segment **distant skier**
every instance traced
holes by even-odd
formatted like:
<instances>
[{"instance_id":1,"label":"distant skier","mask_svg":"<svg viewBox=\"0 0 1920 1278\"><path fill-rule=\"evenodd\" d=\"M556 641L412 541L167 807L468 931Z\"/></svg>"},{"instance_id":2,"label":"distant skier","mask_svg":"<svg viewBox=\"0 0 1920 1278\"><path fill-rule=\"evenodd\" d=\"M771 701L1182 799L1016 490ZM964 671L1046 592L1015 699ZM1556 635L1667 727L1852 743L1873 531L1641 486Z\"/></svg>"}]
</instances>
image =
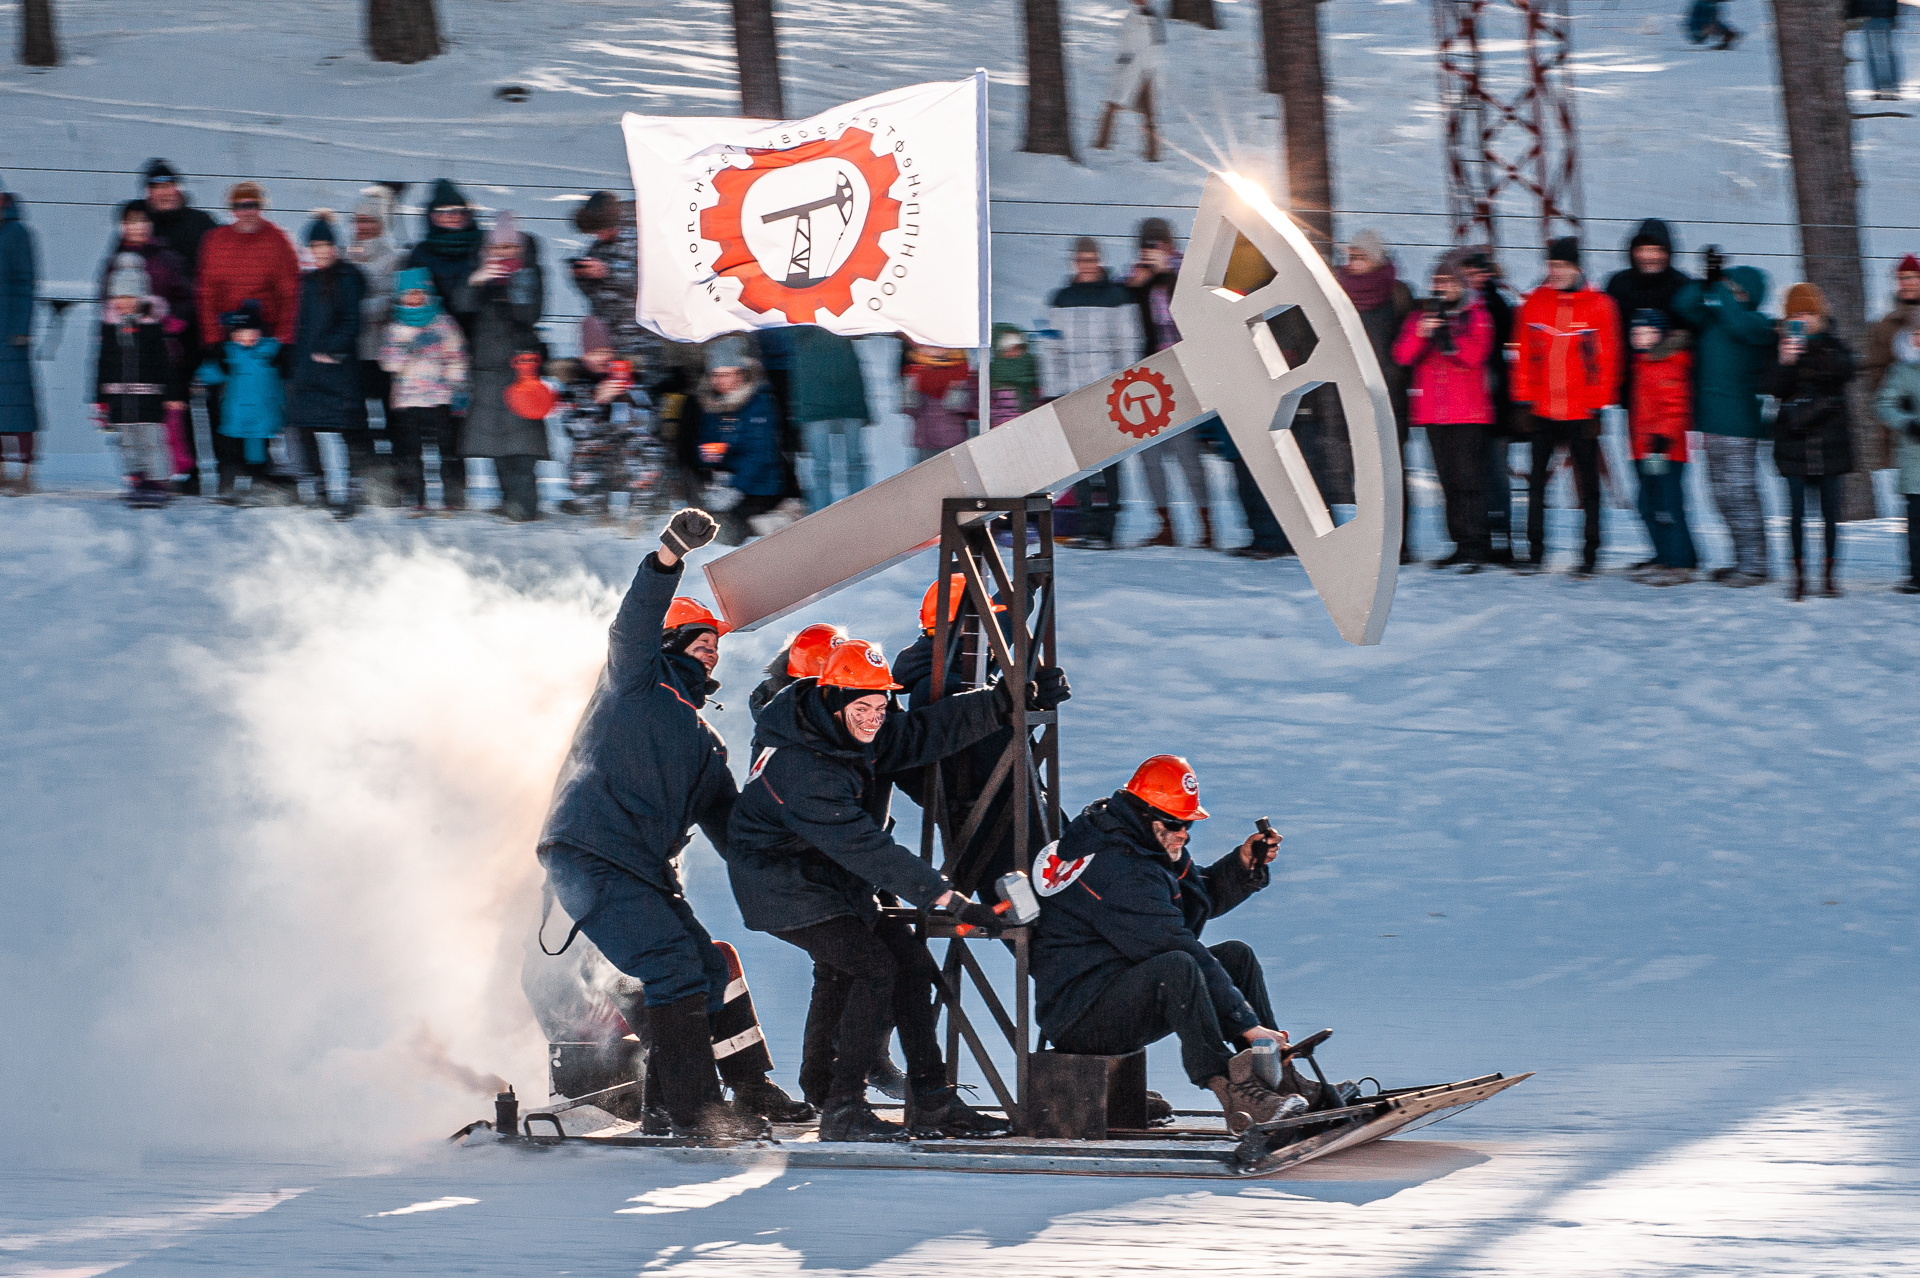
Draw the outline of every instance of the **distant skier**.
<instances>
[{"instance_id":1,"label":"distant skier","mask_svg":"<svg viewBox=\"0 0 1920 1278\"><path fill-rule=\"evenodd\" d=\"M1214 1093L1232 1127L1273 1118L1287 1102L1255 1075L1251 1050L1230 1051L1227 1043L1288 1042L1277 1028L1261 968L1251 947L1237 940L1206 947L1198 937L1209 919L1234 908L1267 885L1281 836L1255 833L1210 867L1198 868L1188 850L1189 828L1209 815L1200 804L1197 777L1186 760L1160 754L1143 762L1124 788L1090 806L1069 824L1056 848L1035 863L1034 882L1043 904L1032 956L1037 1014L1043 1037L1064 1053L1128 1055L1172 1033L1180 1038L1183 1064L1192 1083Z\"/></svg>"},{"instance_id":2,"label":"distant skier","mask_svg":"<svg viewBox=\"0 0 1920 1278\"><path fill-rule=\"evenodd\" d=\"M576 733L537 849L551 889L576 925L617 969L644 984L644 1037L650 1046L649 1102L663 1109L675 1134L698 1137L757 1134L761 1117L796 1122L811 1114L758 1072L726 1076L735 1093L733 1110L725 1107L716 1075L712 1016L721 1012L730 980L727 963L686 900L675 863L696 824L724 856L728 821L737 793L723 741L698 713L718 684L711 678L726 625L695 600L674 597L685 554L712 541L718 526L706 512L689 508L675 514L661 534L661 548L643 560L610 630L608 661Z\"/></svg>"},{"instance_id":3,"label":"distant skier","mask_svg":"<svg viewBox=\"0 0 1920 1278\"><path fill-rule=\"evenodd\" d=\"M1689 40L1696 45L1716 41L1714 48L1720 51L1733 50L1744 34L1726 24L1722 15L1724 0L1695 0L1690 7L1686 23L1686 29Z\"/></svg>"}]
</instances>

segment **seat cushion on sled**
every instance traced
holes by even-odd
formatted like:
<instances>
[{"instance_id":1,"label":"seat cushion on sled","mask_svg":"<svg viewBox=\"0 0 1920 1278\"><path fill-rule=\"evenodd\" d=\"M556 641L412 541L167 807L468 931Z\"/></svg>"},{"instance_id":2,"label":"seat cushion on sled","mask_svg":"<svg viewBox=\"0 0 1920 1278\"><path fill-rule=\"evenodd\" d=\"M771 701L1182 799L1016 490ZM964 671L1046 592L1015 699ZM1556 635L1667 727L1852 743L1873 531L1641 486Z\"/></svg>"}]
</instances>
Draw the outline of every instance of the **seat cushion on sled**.
<instances>
[{"instance_id":1,"label":"seat cushion on sled","mask_svg":"<svg viewBox=\"0 0 1920 1278\"><path fill-rule=\"evenodd\" d=\"M1029 1112L1035 1137L1106 1140L1110 1129L1147 1129L1145 1051L1122 1055L1083 1055L1044 1050L1029 1057Z\"/></svg>"}]
</instances>

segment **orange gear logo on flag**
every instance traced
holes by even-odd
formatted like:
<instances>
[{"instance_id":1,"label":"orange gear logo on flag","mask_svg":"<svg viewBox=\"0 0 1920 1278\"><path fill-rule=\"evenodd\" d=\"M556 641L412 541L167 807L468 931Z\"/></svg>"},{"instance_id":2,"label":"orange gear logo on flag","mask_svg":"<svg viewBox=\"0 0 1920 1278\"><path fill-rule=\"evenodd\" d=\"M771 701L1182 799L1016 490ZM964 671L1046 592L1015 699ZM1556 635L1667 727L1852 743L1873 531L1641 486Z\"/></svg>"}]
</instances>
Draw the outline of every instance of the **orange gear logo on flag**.
<instances>
[{"instance_id":1,"label":"orange gear logo on flag","mask_svg":"<svg viewBox=\"0 0 1920 1278\"><path fill-rule=\"evenodd\" d=\"M902 203L888 194L901 172L892 154L872 154L873 134L849 127L839 138L808 143L785 150L750 150L750 166L722 168L712 179L719 202L700 213L700 236L719 245L713 271L741 282L740 304L757 313L779 312L792 324L813 324L819 311L838 317L853 308L852 284L879 279L889 259L878 237L899 227ZM778 236L787 265L784 278L769 271L751 241L760 240L765 253L774 253L771 236ZM811 166L808 176L831 177L831 184L785 180L802 166ZM776 196L770 200L754 199L756 187L771 175Z\"/></svg>"},{"instance_id":2,"label":"orange gear logo on flag","mask_svg":"<svg viewBox=\"0 0 1920 1278\"><path fill-rule=\"evenodd\" d=\"M1121 431L1138 439L1153 437L1170 424L1175 406L1171 388L1165 377L1152 369L1136 368L1123 373L1113 381L1107 400L1109 418Z\"/></svg>"}]
</instances>

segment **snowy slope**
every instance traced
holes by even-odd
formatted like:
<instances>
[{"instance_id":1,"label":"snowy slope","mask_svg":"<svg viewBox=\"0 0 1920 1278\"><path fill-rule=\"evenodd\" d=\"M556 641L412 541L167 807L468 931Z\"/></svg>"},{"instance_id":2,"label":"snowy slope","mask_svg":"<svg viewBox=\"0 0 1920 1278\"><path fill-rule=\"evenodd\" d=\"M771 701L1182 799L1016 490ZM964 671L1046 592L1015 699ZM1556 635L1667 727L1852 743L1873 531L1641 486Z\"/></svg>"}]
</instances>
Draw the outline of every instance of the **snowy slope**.
<instances>
[{"instance_id":1,"label":"snowy slope","mask_svg":"<svg viewBox=\"0 0 1920 1278\"><path fill-rule=\"evenodd\" d=\"M148 155L164 154L190 174L197 202L217 207L231 175L266 179L282 225L296 231L311 206L348 207L367 180L457 177L480 202L530 215L555 264L574 232L564 220L583 191L627 180L616 122L621 111L721 114L737 109L728 6L713 0L441 0L451 52L415 68L369 64L358 42L359 3L329 0L266 8L249 0L150 0L134 18L110 0L64 0L58 9L69 65L45 72L0 65L0 173L25 202L41 241L42 275L67 295L85 295L107 241L109 206L138 192L133 173ZM1122 4L1104 0L1066 5L1069 76L1084 164L1018 153L1024 110L1019 5L1010 0L820 0L780 8L788 109L797 116L906 82L958 78L984 65L993 77L995 317L1031 324L1061 273L1068 236L1097 232L1120 255L1141 215L1192 209L1207 165L1229 164L1278 186L1276 100L1260 91L1256 3L1218 0L1221 31L1173 24L1162 115L1172 154L1157 166L1139 159L1135 123L1125 119L1114 151L1084 149L1104 91ZM1610 251L1644 215L1743 226L1678 228L1685 247L1713 240L1781 275L1794 275L1791 193L1776 102L1770 33L1755 13L1748 42L1724 55L1686 45L1669 0L1576 5L1577 84L1592 243ZM1378 225L1417 277L1447 238L1430 15L1412 0L1332 0L1322 7L1333 102L1334 170L1342 230ZM1858 142L1866 222L1907 229L1868 232L1872 296L1884 296L1884 266L1920 244L1911 119L1863 121ZM105 477L104 457L78 412L90 319L77 310L43 371L57 473ZM551 336L564 347L579 300L557 273L550 288ZM1491 30L1489 75L1513 75L1519 44ZM1502 229L1507 243L1529 244L1532 226L1517 216ZM509 83L534 90L526 104L497 101L493 90ZM1518 253L1508 269L1522 283L1538 268L1531 253Z\"/></svg>"},{"instance_id":2,"label":"snowy slope","mask_svg":"<svg viewBox=\"0 0 1920 1278\"><path fill-rule=\"evenodd\" d=\"M1288 837L1275 887L1223 922L1262 953L1290 1029L1339 1028L1330 1063L1398 1082L1537 1068L1538 1079L1413 1143L1245 1191L1115 1183L789 1176L740 1183L659 1160L525 1160L436 1144L486 1107L494 1073L538 1095L542 1054L516 979L538 900L530 849L552 773L603 649L605 620L644 546L567 528L365 518L345 528L310 514L189 507L145 517L98 498L40 497L0 505L0 640L15 676L0 711L8 779L8 892L0 896L0 1001L9 1157L0 1173L0 1273L81 1272L146 1255L130 1272L256 1272L266 1256L309 1256L285 1272L637 1267L924 1271L998 1247L1025 1273L1211 1258L1231 1269L1269 1264L1278 1249L1336 1273L1673 1272L1889 1272L1920 1216L1912 982L1920 642L1887 529L1848 528L1853 595L1795 608L1773 592L1406 572L1385 644L1360 650L1340 642L1295 563L1252 565L1190 551L1064 555L1062 636L1076 688L1063 737L1070 808L1114 787L1144 752L1181 750L1201 769L1215 853L1267 813ZM716 859L697 843L689 887L703 918L742 948L784 1081L792 1082L808 975L785 945L742 930ZM819 611L899 649L927 568L912 562L843 594ZM779 634L728 640L717 725L737 748L749 738L743 695ZM618 1214L679 1184L706 1185L680 1213ZM1166 1044L1150 1055L1156 1086L1196 1102ZM445 1198L478 1200L394 1217L367 1217ZM880 1189L910 1211L871 1211Z\"/></svg>"}]
</instances>

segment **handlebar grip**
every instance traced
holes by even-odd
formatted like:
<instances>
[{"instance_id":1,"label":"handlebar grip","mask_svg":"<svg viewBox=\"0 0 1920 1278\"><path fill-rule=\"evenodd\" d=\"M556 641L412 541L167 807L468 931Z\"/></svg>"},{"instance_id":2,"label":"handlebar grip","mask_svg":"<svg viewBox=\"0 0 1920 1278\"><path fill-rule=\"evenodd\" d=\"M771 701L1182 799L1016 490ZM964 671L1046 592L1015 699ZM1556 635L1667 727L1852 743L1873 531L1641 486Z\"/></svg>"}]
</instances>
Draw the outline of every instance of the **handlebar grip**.
<instances>
[{"instance_id":1,"label":"handlebar grip","mask_svg":"<svg viewBox=\"0 0 1920 1278\"><path fill-rule=\"evenodd\" d=\"M1330 1028L1325 1028L1296 1043L1290 1043L1281 1050L1283 1057L1289 1057L1297 1055L1309 1055L1320 1045L1329 1039L1334 1031Z\"/></svg>"},{"instance_id":2,"label":"handlebar grip","mask_svg":"<svg viewBox=\"0 0 1920 1278\"><path fill-rule=\"evenodd\" d=\"M1257 831L1263 835L1272 834L1274 831L1269 818L1265 816L1258 817L1255 823Z\"/></svg>"}]
</instances>

